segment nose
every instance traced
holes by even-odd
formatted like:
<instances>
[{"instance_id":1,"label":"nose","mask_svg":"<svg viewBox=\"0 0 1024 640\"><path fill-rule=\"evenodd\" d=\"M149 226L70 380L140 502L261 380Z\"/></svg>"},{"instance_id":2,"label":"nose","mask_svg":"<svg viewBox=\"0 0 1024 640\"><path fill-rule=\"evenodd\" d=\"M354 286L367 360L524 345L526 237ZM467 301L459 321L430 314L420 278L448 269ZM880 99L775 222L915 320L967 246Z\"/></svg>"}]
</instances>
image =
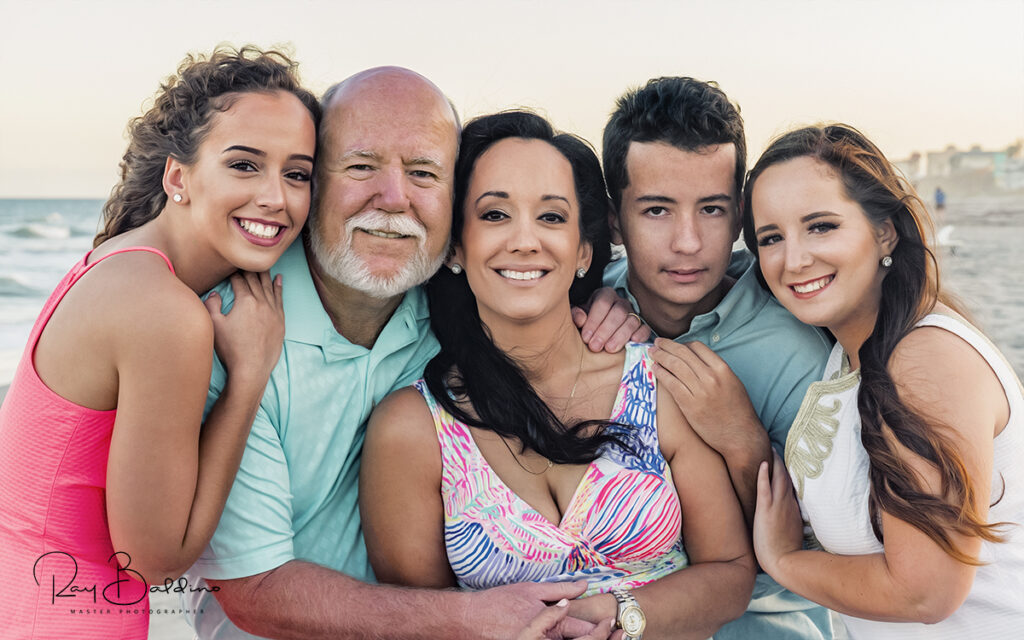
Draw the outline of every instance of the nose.
<instances>
[{"instance_id":1,"label":"nose","mask_svg":"<svg viewBox=\"0 0 1024 640\"><path fill-rule=\"evenodd\" d=\"M703 243L698 223L695 216L685 215L680 215L677 219L672 232L673 234L670 245L671 250L675 252L687 255L695 255L701 250Z\"/></svg>"},{"instance_id":2,"label":"nose","mask_svg":"<svg viewBox=\"0 0 1024 640\"><path fill-rule=\"evenodd\" d=\"M280 211L284 209L286 205L285 190L283 182L280 177L272 175L267 175L261 182L259 191L257 195L255 203L261 208L270 211Z\"/></svg>"},{"instance_id":3,"label":"nose","mask_svg":"<svg viewBox=\"0 0 1024 640\"><path fill-rule=\"evenodd\" d=\"M797 238L790 238L785 242L784 257L786 270L792 272L798 272L812 263L812 259L804 243Z\"/></svg>"},{"instance_id":4,"label":"nose","mask_svg":"<svg viewBox=\"0 0 1024 640\"><path fill-rule=\"evenodd\" d=\"M376 196L376 208L389 213L400 213L409 210L409 197L407 191L407 179L404 169L396 168L389 168L380 172L378 187L378 192Z\"/></svg>"},{"instance_id":5,"label":"nose","mask_svg":"<svg viewBox=\"0 0 1024 640\"><path fill-rule=\"evenodd\" d=\"M518 216L514 223L510 226L507 247L508 251L515 253L530 253L539 251L540 247L539 239L530 216Z\"/></svg>"}]
</instances>

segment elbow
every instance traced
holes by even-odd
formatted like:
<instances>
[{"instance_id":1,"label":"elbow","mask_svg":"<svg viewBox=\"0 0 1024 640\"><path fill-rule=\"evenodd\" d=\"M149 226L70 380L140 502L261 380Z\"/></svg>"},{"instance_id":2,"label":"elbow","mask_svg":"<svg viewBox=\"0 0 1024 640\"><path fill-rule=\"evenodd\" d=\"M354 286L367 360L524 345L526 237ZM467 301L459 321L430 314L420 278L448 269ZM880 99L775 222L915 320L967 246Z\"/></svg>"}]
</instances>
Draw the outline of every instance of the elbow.
<instances>
[{"instance_id":1,"label":"elbow","mask_svg":"<svg viewBox=\"0 0 1024 640\"><path fill-rule=\"evenodd\" d=\"M160 557L161 554L146 554L132 555L121 551L118 555L118 562L125 573L150 585L163 585L177 581L189 568L192 563L186 563L176 557Z\"/></svg>"},{"instance_id":2,"label":"elbow","mask_svg":"<svg viewBox=\"0 0 1024 640\"><path fill-rule=\"evenodd\" d=\"M927 624L935 624L944 621L960 608L966 598L966 593L961 597L954 597L948 593L945 597L940 597L944 594L935 594L937 595L917 603L913 608L913 618L909 621Z\"/></svg>"},{"instance_id":3,"label":"elbow","mask_svg":"<svg viewBox=\"0 0 1024 640\"><path fill-rule=\"evenodd\" d=\"M259 636L270 636L282 631L275 627L275 619L270 616L275 613L275 608L267 605L268 578L272 578L282 567L277 567L266 572L247 577L225 580L207 579L207 583L214 589L213 595L230 621L237 627L247 633Z\"/></svg>"},{"instance_id":4,"label":"elbow","mask_svg":"<svg viewBox=\"0 0 1024 640\"><path fill-rule=\"evenodd\" d=\"M730 592L730 597L724 598L721 607L722 617L718 627L741 617L746 611L753 593L756 577L756 564L752 554L747 554L730 562L734 567L733 586Z\"/></svg>"},{"instance_id":5,"label":"elbow","mask_svg":"<svg viewBox=\"0 0 1024 640\"><path fill-rule=\"evenodd\" d=\"M948 583L941 588L930 588L926 585L922 585L908 596L905 609L905 622L916 622L926 624L936 624L946 619L961 607L969 594L972 582L968 580L965 584Z\"/></svg>"}]
</instances>

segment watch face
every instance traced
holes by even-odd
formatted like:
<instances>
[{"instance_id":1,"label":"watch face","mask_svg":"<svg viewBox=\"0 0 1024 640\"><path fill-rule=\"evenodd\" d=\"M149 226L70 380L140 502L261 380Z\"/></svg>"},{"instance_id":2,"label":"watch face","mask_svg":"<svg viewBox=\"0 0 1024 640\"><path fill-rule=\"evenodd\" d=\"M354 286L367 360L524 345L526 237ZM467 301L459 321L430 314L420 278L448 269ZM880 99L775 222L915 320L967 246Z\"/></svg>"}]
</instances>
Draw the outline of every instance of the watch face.
<instances>
[{"instance_id":1,"label":"watch face","mask_svg":"<svg viewBox=\"0 0 1024 640\"><path fill-rule=\"evenodd\" d=\"M621 626L627 635L636 635L643 632L645 625L645 617L642 611L637 606L629 606L623 612L621 616Z\"/></svg>"}]
</instances>

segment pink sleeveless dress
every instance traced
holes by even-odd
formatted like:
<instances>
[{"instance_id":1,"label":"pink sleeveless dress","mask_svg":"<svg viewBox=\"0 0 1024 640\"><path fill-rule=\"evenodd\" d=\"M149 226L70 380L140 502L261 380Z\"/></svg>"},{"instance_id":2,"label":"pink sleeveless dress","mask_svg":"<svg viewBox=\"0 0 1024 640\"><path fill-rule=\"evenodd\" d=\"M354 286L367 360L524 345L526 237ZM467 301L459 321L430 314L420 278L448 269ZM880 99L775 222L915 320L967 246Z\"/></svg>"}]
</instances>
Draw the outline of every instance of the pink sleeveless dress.
<instances>
[{"instance_id":1,"label":"pink sleeveless dress","mask_svg":"<svg viewBox=\"0 0 1024 640\"><path fill-rule=\"evenodd\" d=\"M4 640L79 639L144 639L148 636L149 616L148 588L127 568L122 567L128 560L114 554L106 516L105 489L108 456L116 410L100 411L74 404L49 389L38 376L33 361L35 345L51 316L67 292L96 264L116 254L131 251L148 251L162 256L173 273L173 267L164 253L149 247L132 247L116 251L87 265L88 254L64 277L46 303L35 324L12 383L0 410L0 635Z\"/></svg>"}]
</instances>

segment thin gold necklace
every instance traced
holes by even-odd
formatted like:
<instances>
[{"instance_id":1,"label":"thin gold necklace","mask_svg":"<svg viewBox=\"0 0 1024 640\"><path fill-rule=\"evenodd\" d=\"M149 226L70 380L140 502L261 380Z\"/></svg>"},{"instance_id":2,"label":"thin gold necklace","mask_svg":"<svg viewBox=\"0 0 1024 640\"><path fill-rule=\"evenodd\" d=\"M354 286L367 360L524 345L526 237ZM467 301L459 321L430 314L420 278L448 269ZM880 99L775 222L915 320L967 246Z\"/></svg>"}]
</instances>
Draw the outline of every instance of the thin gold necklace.
<instances>
[{"instance_id":1,"label":"thin gold necklace","mask_svg":"<svg viewBox=\"0 0 1024 640\"><path fill-rule=\"evenodd\" d=\"M579 381L581 377L584 352L586 347L581 345L580 355L577 373L573 384L561 418L561 422L565 422L569 407L573 399ZM526 467L514 452L509 444L504 437L500 436L499 437L517 464L526 472L536 476L542 475L553 466L553 462L549 459L546 460L547 464L545 468L538 472L533 471Z\"/></svg>"}]
</instances>

